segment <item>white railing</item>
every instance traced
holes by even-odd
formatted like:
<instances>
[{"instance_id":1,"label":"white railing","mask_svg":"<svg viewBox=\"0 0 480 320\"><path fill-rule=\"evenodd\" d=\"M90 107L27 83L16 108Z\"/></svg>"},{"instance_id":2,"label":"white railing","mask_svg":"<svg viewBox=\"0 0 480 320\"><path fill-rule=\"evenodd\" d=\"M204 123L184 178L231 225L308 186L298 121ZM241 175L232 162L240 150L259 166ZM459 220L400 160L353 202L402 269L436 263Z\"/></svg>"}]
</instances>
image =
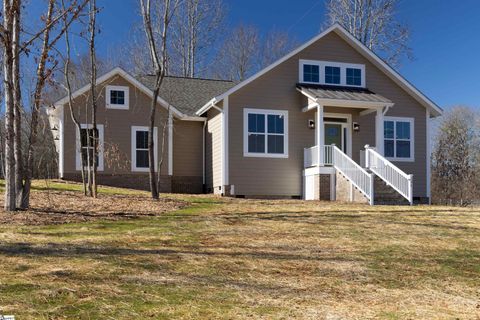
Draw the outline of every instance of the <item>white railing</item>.
<instances>
[{"instance_id":1,"label":"white railing","mask_svg":"<svg viewBox=\"0 0 480 320\"><path fill-rule=\"evenodd\" d=\"M333 150L334 145L325 145L324 148L324 164L330 166L334 165L333 164Z\"/></svg>"},{"instance_id":2,"label":"white railing","mask_svg":"<svg viewBox=\"0 0 480 320\"><path fill-rule=\"evenodd\" d=\"M318 146L313 146L315 147L308 148L304 148L304 168L306 168L316 166L319 164L318 159Z\"/></svg>"},{"instance_id":3,"label":"white railing","mask_svg":"<svg viewBox=\"0 0 480 320\"><path fill-rule=\"evenodd\" d=\"M405 173L372 148L366 145L365 159L366 167L378 176L390 186L409 201L411 206L413 203L413 176Z\"/></svg>"},{"instance_id":4,"label":"white railing","mask_svg":"<svg viewBox=\"0 0 480 320\"><path fill-rule=\"evenodd\" d=\"M372 206L373 205L374 199L373 180L373 174L369 173L361 167L341 150L337 146L332 146L333 154L333 164L336 170L343 174L356 188L366 196Z\"/></svg>"},{"instance_id":5,"label":"white railing","mask_svg":"<svg viewBox=\"0 0 480 320\"><path fill-rule=\"evenodd\" d=\"M330 166L333 165L333 146L329 145L328 145L321 146L324 148L323 157L323 162L321 163L317 160L319 159L318 146L316 146L309 148L305 148L304 151L304 166L305 168L322 165Z\"/></svg>"}]
</instances>

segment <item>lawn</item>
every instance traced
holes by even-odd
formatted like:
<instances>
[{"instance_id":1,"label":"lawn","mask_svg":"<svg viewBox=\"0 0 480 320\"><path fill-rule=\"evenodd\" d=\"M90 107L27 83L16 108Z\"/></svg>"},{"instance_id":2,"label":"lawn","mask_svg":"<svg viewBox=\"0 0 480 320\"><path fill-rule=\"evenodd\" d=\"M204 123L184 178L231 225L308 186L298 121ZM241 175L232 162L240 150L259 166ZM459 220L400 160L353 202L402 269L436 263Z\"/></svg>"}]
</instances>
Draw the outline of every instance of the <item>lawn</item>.
<instances>
[{"instance_id":1,"label":"lawn","mask_svg":"<svg viewBox=\"0 0 480 320\"><path fill-rule=\"evenodd\" d=\"M19 319L174 319L432 319L480 319L480 211L475 208L370 206L322 202L307 202L296 200L261 200L225 199L209 196L165 195L163 202L157 204L150 201L147 193L111 188L101 189L99 203L90 207L84 203L74 210L76 201L83 201L77 185L50 182L48 192L44 182L36 182L32 203L42 208L15 215L35 215L36 219L4 219L0 226L0 314L14 314ZM77 199L70 204L40 199L61 197ZM138 206L143 214L123 214ZM87 215L88 220L61 217ZM56 222L49 218L50 212L61 221ZM111 205L97 207L105 202Z\"/></svg>"}]
</instances>

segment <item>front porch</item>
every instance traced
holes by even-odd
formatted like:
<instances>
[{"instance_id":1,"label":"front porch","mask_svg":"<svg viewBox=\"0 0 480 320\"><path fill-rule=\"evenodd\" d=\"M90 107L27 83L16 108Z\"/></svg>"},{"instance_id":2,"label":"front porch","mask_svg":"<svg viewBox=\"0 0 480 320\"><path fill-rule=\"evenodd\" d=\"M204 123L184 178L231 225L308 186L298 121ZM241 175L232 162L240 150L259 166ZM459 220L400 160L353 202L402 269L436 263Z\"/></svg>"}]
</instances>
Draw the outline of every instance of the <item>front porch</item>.
<instances>
[{"instance_id":1,"label":"front porch","mask_svg":"<svg viewBox=\"0 0 480 320\"><path fill-rule=\"evenodd\" d=\"M376 197L374 189L381 189L378 179L397 194L401 196L399 202L404 198L412 204L412 176L404 173L389 161L383 157L384 116L393 103L389 100L366 89L324 86L298 85L297 89L308 98L308 105L301 110L306 113L312 113L313 118L309 122L309 126L314 130L315 144L304 149L304 199L309 200L322 199L352 201L374 204ZM353 134L361 130L357 121L367 119L363 124L367 133L361 137L357 136L353 144ZM374 140L376 148L368 146ZM353 159L354 153L357 161ZM370 116L375 113L375 117Z\"/></svg>"}]
</instances>

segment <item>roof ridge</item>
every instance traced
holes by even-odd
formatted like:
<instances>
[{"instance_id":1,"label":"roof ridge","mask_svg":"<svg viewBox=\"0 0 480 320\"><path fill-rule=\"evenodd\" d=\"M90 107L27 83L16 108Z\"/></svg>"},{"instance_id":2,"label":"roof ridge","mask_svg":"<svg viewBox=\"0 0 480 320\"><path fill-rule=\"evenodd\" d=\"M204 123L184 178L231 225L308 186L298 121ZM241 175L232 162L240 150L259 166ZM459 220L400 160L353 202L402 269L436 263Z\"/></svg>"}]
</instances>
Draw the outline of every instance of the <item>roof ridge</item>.
<instances>
[{"instance_id":1,"label":"roof ridge","mask_svg":"<svg viewBox=\"0 0 480 320\"><path fill-rule=\"evenodd\" d=\"M199 77L188 77L180 76L166 75L165 78L174 78L181 79L198 80L209 81L228 82L233 83L236 82L232 80L220 79L205 78ZM143 76L156 76L153 74L146 74Z\"/></svg>"}]
</instances>

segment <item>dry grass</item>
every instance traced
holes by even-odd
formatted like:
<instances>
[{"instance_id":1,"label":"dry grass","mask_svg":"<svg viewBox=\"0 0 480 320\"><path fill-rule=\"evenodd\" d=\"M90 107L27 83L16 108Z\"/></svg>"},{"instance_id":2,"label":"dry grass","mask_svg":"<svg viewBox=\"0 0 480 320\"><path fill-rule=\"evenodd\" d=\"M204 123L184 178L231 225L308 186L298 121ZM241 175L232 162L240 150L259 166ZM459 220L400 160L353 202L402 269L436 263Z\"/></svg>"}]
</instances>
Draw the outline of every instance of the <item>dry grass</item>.
<instances>
[{"instance_id":1,"label":"dry grass","mask_svg":"<svg viewBox=\"0 0 480 320\"><path fill-rule=\"evenodd\" d=\"M171 196L173 200L185 200L190 206L177 211L131 220L105 221L100 220L71 224L39 226L0 225L0 312L16 314L22 319L43 319L71 318L94 319L145 318L166 319L179 318L234 319L238 318L279 319L480 319L480 213L477 209L421 206L409 207L377 207L319 202L222 199L211 197ZM137 195L123 195L136 205L142 202Z\"/></svg>"},{"instance_id":2,"label":"dry grass","mask_svg":"<svg viewBox=\"0 0 480 320\"><path fill-rule=\"evenodd\" d=\"M98 199L83 196L81 184L58 181L34 181L31 199L31 209L13 214L0 210L0 224L35 225L46 225L101 220L113 220L139 218L145 216L153 216L180 209L188 204L180 199L163 198L158 201L152 201L148 193L135 190L106 187L100 187ZM3 208L4 200L1 196L0 201L0 207Z\"/></svg>"}]
</instances>

